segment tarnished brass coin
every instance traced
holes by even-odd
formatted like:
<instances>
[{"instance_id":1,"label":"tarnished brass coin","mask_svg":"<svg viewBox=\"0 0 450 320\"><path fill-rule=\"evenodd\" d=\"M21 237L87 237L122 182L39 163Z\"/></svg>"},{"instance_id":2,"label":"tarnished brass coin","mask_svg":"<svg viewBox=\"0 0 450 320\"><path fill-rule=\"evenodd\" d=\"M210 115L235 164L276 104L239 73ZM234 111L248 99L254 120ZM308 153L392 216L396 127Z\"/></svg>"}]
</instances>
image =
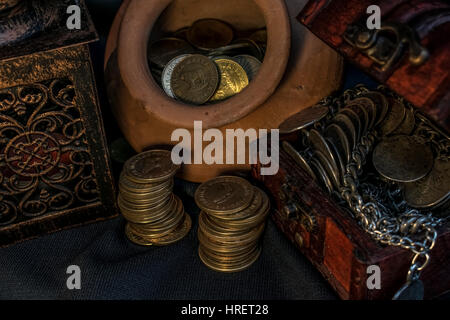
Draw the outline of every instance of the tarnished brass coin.
<instances>
[{"instance_id":1,"label":"tarnished brass coin","mask_svg":"<svg viewBox=\"0 0 450 320\"><path fill-rule=\"evenodd\" d=\"M329 108L321 105L317 105L317 106L306 108L290 117L284 121L280 124L279 129L281 134L287 134L307 128L311 127L311 126L325 118L329 113Z\"/></svg>"},{"instance_id":2,"label":"tarnished brass coin","mask_svg":"<svg viewBox=\"0 0 450 320\"><path fill-rule=\"evenodd\" d=\"M375 104L377 108L377 118L375 122L375 126L381 123L385 118L388 112L389 108L389 103L387 99L384 95L379 92L374 91L370 91L362 94L363 97L366 97L372 100Z\"/></svg>"},{"instance_id":3,"label":"tarnished brass coin","mask_svg":"<svg viewBox=\"0 0 450 320\"><path fill-rule=\"evenodd\" d=\"M383 136L389 135L397 129L401 124L405 118L406 110L403 104L396 99L390 98L388 99L390 108L384 120L380 126L380 131Z\"/></svg>"},{"instance_id":4,"label":"tarnished brass coin","mask_svg":"<svg viewBox=\"0 0 450 320\"><path fill-rule=\"evenodd\" d=\"M255 220L259 220L263 221L265 218L266 212L270 207L270 202L268 197L265 192L255 186L255 195L253 200L250 206L243 210L234 214L217 216L211 216L211 219L215 221L219 221L230 228L247 227L251 227L251 225Z\"/></svg>"},{"instance_id":5,"label":"tarnished brass coin","mask_svg":"<svg viewBox=\"0 0 450 320\"><path fill-rule=\"evenodd\" d=\"M155 202L159 199L165 195L168 196L172 193L173 183L172 184L165 188L157 190L158 191L145 193L130 192L124 189L121 189L120 192L121 196L126 200L131 202L142 203L151 202Z\"/></svg>"},{"instance_id":6,"label":"tarnished brass coin","mask_svg":"<svg viewBox=\"0 0 450 320\"><path fill-rule=\"evenodd\" d=\"M171 244L177 242L181 240L188 234L190 230L192 225L192 221L189 215L185 213L184 215L184 219L183 223L178 226L174 231L160 238L156 239L153 240L154 245L158 246L162 246Z\"/></svg>"},{"instance_id":7,"label":"tarnished brass coin","mask_svg":"<svg viewBox=\"0 0 450 320\"><path fill-rule=\"evenodd\" d=\"M152 210L156 210L164 206L170 201L172 196L170 194L163 197L154 201L155 202L149 202L141 204L137 202L132 202L123 198L122 194L119 193L117 201L118 201L119 208L120 207L127 209L131 211L136 211L136 212Z\"/></svg>"},{"instance_id":8,"label":"tarnished brass coin","mask_svg":"<svg viewBox=\"0 0 450 320\"><path fill-rule=\"evenodd\" d=\"M232 28L226 23L222 21L214 19L203 19L195 22L187 32L188 41L193 45L198 48L204 50L209 50L224 46L225 46L231 43L234 37L234 32Z\"/></svg>"},{"instance_id":9,"label":"tarnished brass coin","mask_svg":"<svg viewBox=\"0 0 450 320\"><path fill-rule=\"evenodd\" d=\"M161 82L163 89L168 96L172 98L176 98L174 93L173 92L172 88L172 84L171 84L173 72L176 66L187 57L191 55L189 54L185 54L176 57L168 62L166 66L164 68L161 75Z\"/></svg>"},{"instance_id":10,"label":"tarnished brass coin","mask_svg":"<svg viewBox=\"0 0 450 320\"><path fill-rule=\"evenodd\" d=\"M333 122L338 124L342 129L344 131L350 146L350 150L352 151L355 149L357 142L356 130L354 125L352 121L349 117L350 116L343 114L345 113L337 113L333 119Z\"/></svg>"},{"instance_id":11,"label":"tarnished brass coin","mask_svg":"<svg viewBox=\"0 0 450 320\"><path fill-rule=\"evenodd\" d=\"M263 44L267 43L267 29L256 30L253 34L251 34L249 38L257 43L263 43Z\"/></svg>"},{"instance_id":12,"label":"tarnished brass coin","mask_svg":"<svg viewBox=\"0 0 450 320\"><path fill-rule=\"evenodd\" d=\"M415 136L398 135L382 140L375 148L373 154L373 163L375 168L379 174L387 179L399 182L414 182L424 177L429 173L433 166L433 154L431 148L420 140Z\"/></svg>"},{"instance_id":13,"label":"tarnished brass coin","mask_svg":"<svg viewBox=\"0 0 450 320\"><path fill-rule=\"evenodd\" d=\"M164 68L172 59L178 56L185 54L189 54L194 52L194 48L190 44L184 40L177 38L163 38L149 45L148 50L148 58L150 62L160 68Z\"/></svg>"},{"instance_id":14,"label":"tarnished brass coin","mask_svg":"<svg viewBox=\"0 0 450 320\"><path fill-rule=\"evenodd\" d=\"M345 163L344 165L350 162L352 150L350 147L350 144L344 131L338 124L331 124L326 127L324 134L327 138L331 139L338 151L341 158Z\"/></svg>"},{"instance_id":15,"label":"tarnished brass coin","mask_svg":"<svg viewBox=\"0 0 450 320\"><path fill-rule=\"evenodd\" d=\"M306 160L305 159L289 142L283 140L282 145L283 149L291 156L300 167L304 170L315 180L317 179L314 172L313 171Z\"/></svg>"},{"instance_id":16,"label":"tarnished brass coin","mask_svg":"<svg viewBox=\"0 0 450 320\"><path fill-rule=\"evenodd\" d=\"M173 71L171 79L171 85L172 91L176 98L186 103L200 105L208 101L215 93L219 83L219 75L217 67L215 63L205 56L197 54L195 54L184 58L181 62L176 65Z\"/></svg>"},{"instance_id":17,"label":"tarnished brass coin","mask_svg":"<svg viewBox=\"0 0 450 320\"><path fill-rule=\"evenodd\" d=\"M243 245L239 243L233 246L227 245L225 246L224 244L214 240L215 239L208 238L208 236L204 234L200 228L197 233L200 245L209 250L216 252L217 254L230 255L236 254L244 252L247 252L259 244L260 239L259 238L254 241L247 244Z\"/></svg>"},{"instance_id":18,"label":"tarnished brass coin","mask_svg":"<svg viewBox=\"0 0 450 320\"><path fill-rule=\"evenodd\" d=\"M242 210L249 206L254 197L254 187L246 180L242 178L234 176L221 176L208 181L200 185L196 191L195 196L195 200L198 206L209 214L219 215L228 214L232 214Z\"/></svg>"},{"instance_id":19,"label":"tarnished brass coin","mask_svg":"<svg viewBox=\"0 0 450 320\"><path fill-rule=\"evenodd\" d=\"M250 267L259 257L261 252L261 248L259 247L252 256L248 260L236 265L232 265L222 264L217 263L212 260L207 255L206 256L202 250L201 245L198 250L200 259L201 259L204 264L208 267L216 271L223 272L236 272L244 270Z\"/></svg>"},{"instance_id":20,"label":"tarnished brass coin","mask_svg":"<svg viewBox=\"0 0 450 320\"><path fill-rule=\"evenodd\" d=\"M157 192L163 189L168 188L173 184L173 180L169 179L168 180L154 183L137 183L131 180L127 176L123 171L119 178L119 188L126 191L130 193L146 193Z\"/></svg>"},{"instance_id":21,"label":"tarnished brass coin","mask_svg":"<svg viewBox=\"0 0 450 320\"><path fill-rule=\"evenodd\" d=\"M127 178L132 181L138 183L153 183L163 181L173 177L180 166L173 164L170 151L162 150L151 150L139 154L133 157L126 162L124 167Z\"/></svg>"},{"instance_id":22,"label":"tarnished brass coin","mask_svg":"<svg viewBox=\"0 0 450 320\"><path fill-rule=\"evenodd\" d=\"M415 127L415 114L413 109L406 109L405 117L403 121L398 128L393 131L391 135L410 135L413 131Z\"/></svg>"},{"instance_id":23,"label":"tarnished brass coin","mask_svg":"<svg viewBox=\"0 0 450 320\"><path fill-rule=\"evenodd\" d=\"M132 229L131 228L129 223L127 223L125 229L125 233L127 238L132 242L138 245L145 246L152 246L153 244L151 241L134 233Z\"/></svg>"},{"instance_id":24,"label":"tarnished brass coin","mask_svg":"<svg viewBox=\"0 0 450 320\"><path fill-rule=\"evenodd\" d=\"M247 74L243 68L236 62L232 60L228 59L216 59L214 61L219 69L220 81L217 90L214 94L210 100L210 102L220 101L231 97L241 92L244 88L248 86L249 80Z\"/></svg>"},{"instance_id":25,"label":"tarnished brass coin","mask_svg":"<svg viewBox=\"0 0 450 320\"><path fill-rule=\"evenodd\" d=\"M247 74L249 81L252 81L256 76L262 64L258 59L252 56L248 55L239 55L234 57L231 59L235 61L238 63L243 67Z\"/></svg>"},{"instance_id":26,"label":"tarnished brass coin","mask_svg":"<svg viewBox=\"0 0 450 320\"><path fill-rule=\"evenodd\" d=\"M126 220L130 221L130 222L139 224L156 223L162 219L175 210L177 202L174 198L164 206L156 210L138 211L130 210L126 208L119 206L122 214Z\"/></svg>"},{"instance_id":27,"label":"tarnished brass coin","mask_svg":"<svg viewBox=\"0 0 450 320\"><path fill-rule=\"evenodd\" d=\"M420 209L438 206L450 197L450 159L446 158L439 158L434 161L434 167L429 174L422 179L412 183L404 183L404 196L407 203L412 207Z\"/></svg>"}]
</instances>

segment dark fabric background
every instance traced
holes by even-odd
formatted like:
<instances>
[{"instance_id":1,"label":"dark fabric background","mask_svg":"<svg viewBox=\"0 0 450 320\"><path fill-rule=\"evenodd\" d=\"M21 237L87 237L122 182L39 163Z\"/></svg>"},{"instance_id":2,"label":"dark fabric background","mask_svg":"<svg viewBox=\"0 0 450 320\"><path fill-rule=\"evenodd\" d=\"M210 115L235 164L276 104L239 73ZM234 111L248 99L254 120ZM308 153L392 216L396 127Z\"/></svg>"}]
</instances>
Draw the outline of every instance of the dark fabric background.
<instances>
[{"instance_id":1,"label":"dark fabric background","mask_svg":"<svg viewBox=\"0 0 450 320\"><path fill-rule=\"evenodd\" d=\"M268 222L263 241L263 249L261 257L247 271L231 274L222 274L210 270L202 264L197 254L198 242L196 236L198 210L193 201L185 192L191 194L195 186L178 181L177 192L183 199L186 210L193 218L193 227L188 236L180 242L170 246L149 248L136 246L126 240L124 233L124 221L122 217L111 220L53 234L19 244L0 250L0 299L337 299L336 295L320 274L275 227L272 221ZM103 52L107 33L120 1L88 1L93 19L102 39L92 46L92 54L106 131L109 143L120 137L120 133L109 110L102 78ZM68 290L66 286L67 275L66 270L69 265L78 265L81 269L81 290ZM372 85L370 79L352 68L347 68L344 87L350 87L361 82ZM120 169L120 164L112 163L116 176Z\"/></svg>"}]
</instances>

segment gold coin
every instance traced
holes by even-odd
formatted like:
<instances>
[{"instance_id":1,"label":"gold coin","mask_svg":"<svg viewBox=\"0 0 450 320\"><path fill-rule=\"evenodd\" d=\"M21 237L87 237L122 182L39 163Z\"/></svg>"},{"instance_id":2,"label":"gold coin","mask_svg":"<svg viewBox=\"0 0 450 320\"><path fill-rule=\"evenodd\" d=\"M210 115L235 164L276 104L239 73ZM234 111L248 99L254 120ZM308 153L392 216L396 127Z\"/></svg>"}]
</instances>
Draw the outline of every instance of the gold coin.
<instances>
[{"instance_id":1,"label":"gold coin","mask_svg":"<svg viewBox=\"0 0 450 320\"><path fill-rule=\"evenodd\" d=\"M209 238L199 229L197 234L200 244L217 253L224 254L228 254L232 255L236 253L237 254L241 252L249 250L260 242L260 237L254 241L244 245L240 244L231 246L232 245L225 245L221 243Z\"/></svg>"},{"instance_id":2,"label":"gold coin","mask_svg":"<svg viewBox=\"0 0 450 320\"><path fill-rule=\"evenodd\" d=\"M142 193L157 192L162 189L171 187L173 184L173 179L168 179L167 181L163 181L154 183L136 183L131 180L125 175L124 170L121 174L119 180L119 189L131 193Z\"/></svg>"},{"instance_id":3,"label":"gold coin","mask_svg":"<svg viewBox=\"0 0 450 320\"><path fill-rule=\"evenodd\" d=\"M164 197L158 199L153 202L143 202L145 203L132 202L125 200L119 192L118 199L118 203L120 199L120 205L130 210L138 211L143 210L151 210L155 209L155 210L165 205L169 202L171 198L171 194L167 195L164 195Z\"/></svg>"},{"instance_id":4,"label":"gold coin","mask_svg":"<svg viewBox=\"0 0 450 320\"><path fill-rule=\"evenodd\" d=\"M170 202L174 200L174 196L172 195L162 202L157 204L158 205L152 206L137 207L128 202L124 202L120 194L119 194L117 199L118 205L121 210L123 210L136 214L150 214L153 212L159 212L160 209L163 208L169 204Z\"/></svg>"},{"instance_id":5,"label":"gold coin","mask_svg":"<svg viewBox=\"0 0 450 320\"><path fill-rule=\"evenodd\" d=\"M176 242L179 241L185 237L189 232L191 228L192 224L192 223L191 219L189 215L185 213L184 216L184 221L179 227L169 234L163 237L154 240L154 245L161 246L168 245Z\"/></svg>"},{"instance_id":6,"label":"gold coin","mask_svg":"<svg viewBox=\"0 0 450 320\"><path fill-rule=\"evenodd\" d=\"M215 62L219 70L219 74L220 80L219 85L217 89L212 97L209 101L211 102L220 101L231 97L241 92L244 88L248 86L249 80L246 72L239 63L229 59L217 59L213 61Z\"/></svg>"},{"instance_id":7,"label":"gold coin","mask_svg":"<svg viewBox=\"0 0 450 320\"><path fill-rule=\"evenodd\" d=\"M375 147L372 158L373 165L380 175L387 179L398 182L414 182L426 176L432 170L434 159L431 148L415 136L397 135L383 140Z\"/></svg>"},{"instance_id":8,"label":"gold coin","mask_svg":"<svg viewBox=\"0 0 450 320\"><path fill-rule=\"evenodd\" d=\"M169 179L175 175L180 166L173 164L171 157L171 152L166 150L151 150L139 154L133 157L126 162L124 167L125 173L128 179L136 183L151 183L160 182Z\"/></svg>"},{"instance_id":9,"label":"gold coin","mask_svg":"<svg viewBox=\"0 0 450 320\"><path fill-rule=\"evenodd\" d=\"M259 257L262 249L258 248L255 252L250 258L249 260L233 266L225 265L220 264L213 261L205 255L201 247L199 247L198 251L201 261L208 267L216 271L223 272L236 272L244 270L251 266Z\"/></svg>"},{"instance_id":10,"label":"gold coin","mask_svg":"<svg viewBox=\"0 0 450 320\"><path fill-rule=\"evenodd\" d=\"M131 222L138 224L156 223L165 217L176 208L177 202L173 197L172 199L167 205L157 210L142 211L136 212L122 207L120 208L121 212L125 219Z\"/></svg>"},{"instance_id":11,"label":"gold coin","mask_svg":"<svg viewBox=\"0 0 450 320\"><path fill-rule=\"evenodd\" d=\"M128 239L132 242L138 245L145 246L152 246L153 244L151 241L134 233L129 224L127 222L125 229L125 233Z\"/></svg>"},{"instance_id":12,"label":"gold coin","mask_svg":"<svg viewBox=\"0 0 450 320\"><path fill-rule=\"evenodd\" d=\"M221 176L201 184L195 192L195 200L198 206L209 214L217 215L226 214L232 214L242 210L249 206L254 197L254 187L246 180L242 178L234 176Z\"/></svg>"},{"instance_id":13,"label":"gold coin","mask_svg":"<svg viewBox=\"0 0 450 320\"><path fill-rule=\"evenodd\" d=\"M267 198L264 192L260 189L256 187L253 187L254 191L254 196L252 201L248 207L238 212L232 214L222 215L220 217L216 215L212 216L213 220L217 220L224 221L224 223L237 220L238 221L248 218L257 214L258 209L263 205L263 197Z\"/></svg>"},{"instance_id":14,"label":"gold coin","mask_svg":"<svg viewBox=\"0 0 450 320\"><path fill-rule=\"evenodd\" d=\"M155 194L156 193L139 194L129 193L123 190L119 191L123 199L129 202L140 204L151 202L154 202L161 198L168 197L172 193L172 189L168 189L164 190L161 190Z\"/></svg>"}]
</instances>

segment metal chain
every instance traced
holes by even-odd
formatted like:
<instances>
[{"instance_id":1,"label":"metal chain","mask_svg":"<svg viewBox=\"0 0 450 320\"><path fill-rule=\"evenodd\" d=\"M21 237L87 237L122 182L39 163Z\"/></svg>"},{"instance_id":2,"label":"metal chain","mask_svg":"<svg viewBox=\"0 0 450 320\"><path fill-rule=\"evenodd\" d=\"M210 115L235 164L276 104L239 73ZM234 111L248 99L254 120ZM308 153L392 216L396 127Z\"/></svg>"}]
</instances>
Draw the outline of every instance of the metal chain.
<instances>
[{"instance_id":1,"label":"metal chain","mask_svg":"<svg viewBox=\"0 0 450 320\"><path fill-rule=\"evenodd\" d=\"M353 152L351 161L346 167L346 173L343 180L343 185L340 189L341 196L347 203L365 231L371 235L375 240L387 245L400 247L412 251L414 254L408 274L407 280L411 281L418 278L423 270L428 264L430 259L429 253L435 245L437 234L436 228L442 221L433 217L432 215L425 215L414 209L404 212L397 217L379 208L378 203L370 202L364 203L362 196L359 194L357 182L366 158L371 150L376 139L372 133L360 140L361 142L357 149ZM414 241L409 237L416 234L423 234L420 240Z\"/></svg>"}]
</instances>

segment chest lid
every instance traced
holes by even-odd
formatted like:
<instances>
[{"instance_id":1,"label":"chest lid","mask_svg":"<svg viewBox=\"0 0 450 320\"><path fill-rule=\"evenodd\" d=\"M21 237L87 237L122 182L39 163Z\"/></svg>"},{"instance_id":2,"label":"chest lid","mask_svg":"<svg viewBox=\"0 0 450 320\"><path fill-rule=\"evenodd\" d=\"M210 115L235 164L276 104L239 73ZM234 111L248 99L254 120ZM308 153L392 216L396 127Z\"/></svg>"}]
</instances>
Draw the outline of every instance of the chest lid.
<instances>
[{"instance_id":1,"label":"chest lid","mask_svg":"<svg viewBox=\"0 0 450 320\"><path fill-rule=\"evenodd\" d=\"M333 48L340 52L348 61L386 85L420 109L449 131L450 125L450 43L448 35L450 31L450 2L443 0L325 0L310 0L297 18L316 35ZM379 9L380 25L375 24Z\"/></svg>"}]
</instances>

